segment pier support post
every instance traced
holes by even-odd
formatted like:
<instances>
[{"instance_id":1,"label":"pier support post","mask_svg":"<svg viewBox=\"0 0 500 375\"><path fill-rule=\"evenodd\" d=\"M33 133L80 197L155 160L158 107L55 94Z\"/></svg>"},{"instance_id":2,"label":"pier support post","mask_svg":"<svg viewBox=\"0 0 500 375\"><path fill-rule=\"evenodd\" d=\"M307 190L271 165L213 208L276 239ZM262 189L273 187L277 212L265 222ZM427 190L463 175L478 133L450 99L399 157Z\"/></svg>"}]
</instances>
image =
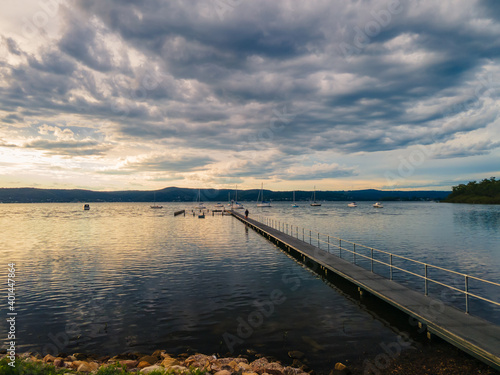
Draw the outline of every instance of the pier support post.
<instances>
[{"instance_id":1,"label":"pier support post","mask_svg":"<svg viewBox=\"0 0 500 375\"><path fill-rule=\"evenodd\" d=\"M373 274L373 248L371 248L371 271Z\"/></svg>"},{"instance_id":2,"label":"pier support post","mask_svg":"<svg viewBox=\"0 0 500 375\"><path fill-rule=\"evenodd\" d=\"M392 254L390 254L390 280L393 280L393 269L392 264L393 266Z\"/></svg>"},{"instance_id":3,"label":"pier support post","mask_svg":"<svg viewBox=\"0 0 500 375\"><path fill-rule=\"evenodd\" d=\"M425 264L425 268L424 272L425 276L424 281L425 279L425 287L424 289L426 297L428 294L428 266L429 265Z\"/></svg>"},{"instance_id":4,"label":"pier support post","mask_svg":"<svg viewBox=\"0 0 500 375\"><path fill-rule=\"evenodd\" d=\"M466 309L466 314L469 314L469 304L468 281L468 277L466 274L465 279L465 287Z\"/></svg>"}]
</instances>

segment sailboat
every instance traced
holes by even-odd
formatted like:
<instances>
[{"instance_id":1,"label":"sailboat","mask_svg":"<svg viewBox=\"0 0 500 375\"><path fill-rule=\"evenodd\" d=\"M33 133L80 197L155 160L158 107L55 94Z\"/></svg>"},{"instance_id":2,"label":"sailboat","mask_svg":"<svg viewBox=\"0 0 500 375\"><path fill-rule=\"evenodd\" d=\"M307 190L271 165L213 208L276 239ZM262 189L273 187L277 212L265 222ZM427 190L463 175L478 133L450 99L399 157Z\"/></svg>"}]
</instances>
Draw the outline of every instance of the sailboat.
<instances>
[{"instance_id":1,"label":"sailboat","mask_svg":"<svg viewBox=\"0 0 500 375\"><path fill-rule=\"evenodd\" d=\"M206 209L206 208L203 203L202 201L201 203L201 194L200 189L198 189L197 204L197 206L195 206L195 209Z\"/></svg>"},{"instance_id":2,"label":"sailboat","mask_svg":"<svg viewBox=\"0 0 500 375\"><path fill-rule=\"evenodd\" d=\"M321 203L316 202L316 198L315 193L316 191L314 186L313 200L310 204L310 206L321 206Z\"/></svg>"},{"instance_id":3,"label":"sailboat","mask_svg":"<svg viewBox=\"0 0 500 375\"><path fill-rule=\"evenodd\" d=\"M230 206L231 206L231 209L243 209L244 207L239 202L238 204L237 197L237 184L236 186L235 194L235 198L234 202L232 199Z\"/></svg>"},{"instance_id":4,"label":"sailboat","mask_svg":"<svg viewBox=\"0 0 500 375\"><path fill-rule=\"evenodd\" d=\"M164 207L160 205L156 205L156 193L154 193L154 205L151 205L150 208L153 209L161 209Z\"/></svg>"},{"instance_id":5,"label":"sailboat","mask_svg":"<svg viewBox=\"0 0 500 375\"><path fill-rule=\"evenodd\" d=\"M259 192L259 194L257 200L257 207L271 207L271 202L269 201L264 201L263 198L263 182L261 185L261 189Z\"/></svg>"},{"instance_id":6,"label":"sailboat","mask_svg":"<svg viewBox=\"0 0 500 375\"><path fill-rule=\"evenodd\" d=\"M295 191L293 191L293 202L292 207L297 208L295 207L299 207L295 202Z\"/></svg>"}]
</instances>

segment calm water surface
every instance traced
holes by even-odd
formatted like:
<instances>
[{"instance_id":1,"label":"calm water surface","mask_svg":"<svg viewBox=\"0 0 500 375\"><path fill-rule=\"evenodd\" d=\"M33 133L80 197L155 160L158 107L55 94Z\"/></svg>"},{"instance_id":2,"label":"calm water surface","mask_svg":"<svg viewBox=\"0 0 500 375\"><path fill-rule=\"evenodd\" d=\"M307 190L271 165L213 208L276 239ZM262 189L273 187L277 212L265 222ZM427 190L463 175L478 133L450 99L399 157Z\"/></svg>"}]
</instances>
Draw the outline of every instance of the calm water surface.
<instances>
[{"instance_id":1,"label":"calm water surface","mask_svg":"<svg viewBox=\"0 0 500 375\"><path fill-rule=\"evenodd\" d=\"M153 210L145 203L92 203L90 211L82 211L82 204L0 204L0 226L1 294L6 295L6 264L15 261L17 278L18 346L21 350L34 350L44 353L69 352L91 352L109 354L127 351L150 351L160 348L175 353L190 350L208 353L226 353L230 348L236 353L250 348L285 359L288 350L303 350L316 366L330 367L337 361L382 353L380 344L396 341L399 333L397 328L367 309L349 294L324 281L238 221L228 216L207 216L204 220L190 215L173 217L173 212L189 204L166 203L163 210ZM288 203L275 203L273 207L260 209L249 203L250 215L276 219L431 263L500 282L500 207L427 203L385 203L382 210L374 210L369 203L360 202L355 210L347 207L345 202L325 203L319 208L310 207L305 202L293 210ZM0 337L6 337L6 324L1 324ZM499 317L498 310L491 310L493 320ZM5 300L1 309L4 315L7 307Z\"/></svg>"}]
</instances>

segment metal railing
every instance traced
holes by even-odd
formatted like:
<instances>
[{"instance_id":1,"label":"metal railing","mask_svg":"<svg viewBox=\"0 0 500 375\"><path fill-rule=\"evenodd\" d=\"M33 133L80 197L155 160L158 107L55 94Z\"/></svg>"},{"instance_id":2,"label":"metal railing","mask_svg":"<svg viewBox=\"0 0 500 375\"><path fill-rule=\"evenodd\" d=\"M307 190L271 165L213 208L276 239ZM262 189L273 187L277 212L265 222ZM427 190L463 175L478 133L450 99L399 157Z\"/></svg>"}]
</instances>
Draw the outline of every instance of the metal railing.
<instances>
[{"instance_id":1,"label":"metal railing","mask_svg":"<svg viewBox=\"0 0 500 375\"><path fill-rule=\"evenodd\" d=\"M347 254L352 254L346 259L357 265L360 265L360 258L368 262L370 266L364 268L385 277L387 276L375 271L374 266L379 265L388 267L389 273L389 279L393 280L395 270L413 276L419 279L423 280L423 294L429 295L429 284L435 284L463 295L465 298L465 311L468 315L470 308L470 298L472 297L496 306L500 306L500 302L491 299L479 294L475 291L481 288L470 288L470 282L473 281L496 287L500 287L500 283L494 282L413 259L386 251L367 246L333 236L311 230L307 230L303 227L296 226L271 218L262 216L258 216L258 220L264 224L328 252L337 252L340 258L345 259ZM453 277L458 277L463 279L463 289L455 285L451 285L444 280L439 280L430 276L429 274L431 270L441 271ZM404 264L414 266L415 268L420 269L420 273L408 267L404 268ZM396 265L395 260L401 261L401 265ZM500 289L496 292L500 295Z\"/></svg>"}]
</instances>

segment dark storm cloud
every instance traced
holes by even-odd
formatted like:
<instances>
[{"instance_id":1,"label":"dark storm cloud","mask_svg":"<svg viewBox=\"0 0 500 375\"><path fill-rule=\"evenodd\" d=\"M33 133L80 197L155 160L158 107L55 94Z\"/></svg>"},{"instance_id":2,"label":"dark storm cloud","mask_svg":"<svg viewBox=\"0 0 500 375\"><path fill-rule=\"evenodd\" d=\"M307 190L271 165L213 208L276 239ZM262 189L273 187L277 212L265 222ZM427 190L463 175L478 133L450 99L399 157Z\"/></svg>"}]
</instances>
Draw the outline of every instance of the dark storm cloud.
<instances>
[{"instance_id":1,"label":"dark storm cloud","mask_svg":"<svg viewBox=\"0 0 500 375\"><path fill-rule=\"evenodd\" d=\"M184 172L201 171L206 170L208 166L214 162L214 159L209 157L187 156L180 156L165 154L167 155L159 155L151 156L139 160L127 162L123 169L127 171L146 171L161 172L165 171Z\"/></svg>"},{"instance_id":2,"label":"dark storm cloud","mask_svg":"<svg viewBox=\"0 0 500 375\"><path fill-rule=\"evenodd\" d=\"M25 54L13 39L3 38L11 55L26 56L24 64L0 66L7 86L0 88L1 109L11 113L30 111L38 116L75 113L92 120L109 121L118 138L173 143L202 149L255 150L274 149L286 155L310 154L319 151L334 151L342 153L395 150L412 145L448 141L460 134L486 127L497 118L483 107L485 99L496 95L494 90L476 90L487 67L497 63L500 52L500 38L496 30L482 25L500 12L495 1L463 2L450 9L435 1L425 2L401 0L397 9L390 12L391 1L346 2L342 1L292 2L243 1L221 14L212 1L172 2L145 0L137 2L112 0L104 1L76 1L76 6L63 11L63 33L52 47L43 46L36 55ZM345 176L355 172L331 167L332 171L316 172L322 176ZM177 170L181 165L158 162L142 167ZM473 118L461 118L471 108L455 104L469 100L475 103ZM249 176L259 170L250 165L237 176ZM295 108L285 113L281 110L284 102ZM265 171L269 175L278 167L270 165ZM15 118L3 117L7 123ZM482 153L493 148L485 146Z\"/></svg>"},{"instance_id":3,"label":"dark storm cloud","mask_svg":"<svg viewBox=\"0 0 500 375\"><path fill-rule=\"evenodd\" d=\"M59 42L59 48L64 52L76 60L97 71L106 72L112 70L112 55L105 45L103 39L89 19L83 17L79 17L68 11L65 14L67 18L66 22L70 26Z\"/></svg>"},{"instance_id":4,"label":"dark storm cloud","mask_svg":"<svg viewBox=\"0 0 500 375\"><path fill-rule=\"evenodd\" d=\"M55 140L37 139L39 140L34 140L24 145L23 148L32 148L46 151L50 154L54 155L77 156L103 155L113 147L108 144L103 144L94 140Z\"/></svg>"},{"instance_id":5,"label":"dark storm cloud","mask_svg":"<svg viewBox=\"0 0 500 375\"><path fill-rule=\"evenodd\" d=\"M8 51L13 54L16 55L21 55L22 53L18 46L16 41L13 39L9 37L10 38L6 38L4 37L3 39L7 46Z\"/></svg>"},{"instance_id":6,"label":"dark storm cloud","mask_svg":"<svg viewBox=\"0 0 500 375\"><path fill-rule=\"evenodd\" d=\"M492 150L500 147L500 142L488 141L484 141L471 144L463 145L462 147L458 146L450 146L444 145L434 152L434 158L441 159L456 158L460 158L472 156L483 155L488 153Z\"/></svg>"}]
</instances>

